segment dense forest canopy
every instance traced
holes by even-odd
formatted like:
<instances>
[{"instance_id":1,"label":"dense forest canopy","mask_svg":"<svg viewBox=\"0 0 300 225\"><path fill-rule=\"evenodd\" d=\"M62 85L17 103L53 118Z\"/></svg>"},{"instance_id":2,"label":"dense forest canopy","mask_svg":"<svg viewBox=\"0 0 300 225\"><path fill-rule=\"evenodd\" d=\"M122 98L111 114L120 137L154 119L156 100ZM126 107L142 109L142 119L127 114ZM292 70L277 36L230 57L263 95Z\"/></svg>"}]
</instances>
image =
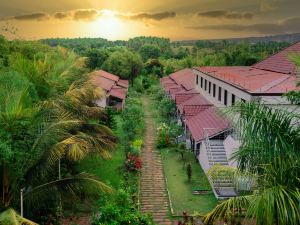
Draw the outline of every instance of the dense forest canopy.
<instances>
[{"instance_id":1,"label":"dense forest canopy","mask_svg":"<svg viewBox=\"0 0 300 225\"><path fill-rule=\"evenodd\" d=\"M194 66L248 66L253 64L291 44L287 42L260 42L254 43L242 41L238 43L227 41L218 41L172 42L168 39L155 37L136 37L125 41L111 41L100 38L55 39L46 39L40 41L51 46L62 46L75 51L77 53L88 58L87 66L91 69L103 69L116 74L123 78L130 79L136 76L134 71L142 71L145 73L152 73L159 76L167 75L175 71L185 68L190 68ZM134 67L130 61L131 57L138 63ZM142 70L140 60L141 58L146 69ZM116 56L123 61L118 63L121 60L116 60ZM111 64L114 60L114 65Z\"/></svg>"}]
</instances>

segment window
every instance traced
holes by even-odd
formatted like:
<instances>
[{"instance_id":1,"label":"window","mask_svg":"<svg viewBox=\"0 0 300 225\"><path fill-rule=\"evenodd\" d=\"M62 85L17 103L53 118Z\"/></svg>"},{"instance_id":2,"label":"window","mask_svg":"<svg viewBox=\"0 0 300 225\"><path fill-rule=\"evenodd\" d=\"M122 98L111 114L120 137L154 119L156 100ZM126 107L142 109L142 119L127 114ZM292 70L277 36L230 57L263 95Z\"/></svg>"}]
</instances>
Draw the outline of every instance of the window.
<instances>
[{"instance_id":1,"label":"window","mask_svg":"<svg viewBox=\"0 0 300 225\"><path fill-rule=\"evenodd\" d=\"M213 97L217 96L216 95L216 86L217 85L213 84Z\"/></svg>"},{"instance_id":2,"label":"window","mask_svg":"<svg viewBox=\"0 0 300 225\"><path fill-rule=\"evenodd\" d=\"M207 89L207 80L205 78L204 88L206 92Z\"/></svg>"},{"instance_id":3,"label":"window","mask_svg":"<svg viewBox=\"0 0 300 225\"><path fill-rule=\"evenodd\" d=\"M209 82L208 89L209 95L211 92L211 82Z\"/></svg>"},{"instance_id":4,"label":"window","mask_svg":"<svg viewBox=\"0 0 300 225\"><path fill-rule=\"evenodd\" d=\"M203 77L201 77L201 85L200 83L202 89L203 87Z\"/></svg>"},{"instance_id":5,"label":"window","mask_svg":"<svg viewBox=\"0 0 300 225\"><path fill-rule=\"evenodd\" d=\"M224 105L227 105L227 90L224 90Z\"/></svg>"},{"instance_id":6,"label":"window","mask_svg":"<svg viewBox=\"0 0 300 225\"><path fill-rule=\"evenodd\" d=\"M232 99L231 104L234 105L235 105L235 96L236 95L232 94L232 98L231 101Z\"/></svg>"},{"instance_id":7,"label":"window","mask_svg":"<svg viewBox=\"0 0 300 225\"><path fill-rule=\"evenodd\" d=\"M218 94L218 100L221 101L221 95L222 89L223 88L219 87Z\"/></svg>"},{"instance_id":8,"label":"window","mask_svg":"<svg viewBox=\"0 0 300 225\"><path fill-rule=\"evenodd\" d=\"M197 74L196 79L196 83L198 86L198 81L199 77Z\"/></svg>"},{"instance_id":9,"label":"window","mask_svg":"<svg viewBox=\"0 0 300 225\"><path fill-rule=\"evenodd\" d=\"M245 99L241 99L241 100L244 104L246 101Z\"/></svg>"}]
</instances>

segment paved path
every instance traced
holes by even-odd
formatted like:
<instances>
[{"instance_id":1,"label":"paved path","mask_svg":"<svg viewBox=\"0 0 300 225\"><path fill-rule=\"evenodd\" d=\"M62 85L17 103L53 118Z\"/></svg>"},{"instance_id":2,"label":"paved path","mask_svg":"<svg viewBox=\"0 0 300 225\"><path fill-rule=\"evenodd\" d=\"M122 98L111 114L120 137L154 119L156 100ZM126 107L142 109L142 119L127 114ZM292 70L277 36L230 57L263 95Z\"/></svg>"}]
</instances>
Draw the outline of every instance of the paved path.
<instances>
[{"instance_id":1,"label":"paved path","mask_svg":"<svg viewBox=\"0 0 300 225\"><path fill-rule=\"evenodd\" d=\"M144 104L145 118L146 128L144 142L144 147L142 151L142 160L143 164L141 174L141 211L144 213L149 213L153 215L153 220L158 224L172 225L171 221L169 218L168 195L167 197L166 187L163 170L160 153L155 147L155 138L156 132L154 124L152 112L149 105L151 100L144 98L143 100Z\"/></svg>"}]
</instances>

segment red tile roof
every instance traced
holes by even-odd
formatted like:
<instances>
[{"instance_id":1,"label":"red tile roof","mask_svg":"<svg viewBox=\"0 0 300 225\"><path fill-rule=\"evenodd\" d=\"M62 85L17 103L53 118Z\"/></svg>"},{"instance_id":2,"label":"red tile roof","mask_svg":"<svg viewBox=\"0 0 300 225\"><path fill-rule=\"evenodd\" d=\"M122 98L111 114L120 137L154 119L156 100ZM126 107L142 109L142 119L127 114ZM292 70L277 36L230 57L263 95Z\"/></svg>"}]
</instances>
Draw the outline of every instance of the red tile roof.
<instances>
[{"instance_id":1,"label":"red tile roof","mask_svg":"<svg viewBox=\"0 0 300 225\"><path fill-rule=\"evenodd\" d=\"M188 118L194 116L203 111L209 108L210 107L212 107L212 105L187 105L183 107L183 114L185 118Z\"/></svg>"},{"instance_id":2,"label":"red tile roof","mask_svg":"<svg viewBox=\"0 0 300 225\"><path fill-rule=\"evenodd\" d=\"M269 57L264 60L253 65L254 68L265 70L282 73L289 74L296 74L297 70L297 68L294 63L289 57L294 54L300 54L300 42L298 42Z\"/></svg>"},{"instance_id":3,"label":"red tile roof","mask_svg":"<svg viewBox=\"0 0 300 225\"><path fill-rule=\"evenodd\" d=\"M102 70L99 70L95 71L92 73L98 76L101 76L114 81L118 81L120 79L119 77L115 75Z\"/></svg>"},{"instance_id":4,"label":"red tile roof","mask_svg":"<svg viewBox=\"0 0 300 225\"><path fill-rule=\"evenodd\" d=\"M187 68L176 72L169 75L169 77L173 80L178 84L182 85L186 90L190 90L194 88L195 82L196 77L192 70L192 69Z\"/></svg>"},{"instance_id":5,"label":"red tile roof","mask_svg":"<svg viewBox=\"0 0 300 225\"><path fill-rule=\"evenodd\" d=\"M177 84L173 83L175 84L166 84L164 85L164 89L168 94L169 92L169 90L175 88L180 88L181 86Z\"/></svg>"},{"instance_id":6,"label":"red tile roof","mask_svg":"<svg viewBox=\"0 0 300 225\"><path fill-rule=\"evenodd\" d=\"M114 86L115 82L116 81L111 80L101 76L95 76L93 77L94 83L94 84L100 87L106 91L108 91Z\"/></svg>"},{"instance_id":7,"label":"red tile roof","mask_svg":"<svg viewBox=\"0 0 300 225\"><path fill-rule=\"evenodd\" d=\"M177 107L182 115L183 113L183 111L184 107L189 105L190 106L204 106L202 105L208 106L212 106L212 105L205 97L200 94L197 94L187 100L183 102L179 105L177 105Z\"/></svg>"},{"instance_id":8,"label":"red tile roof","mask_svg":"<svg viewBox=\"0 0 300 225\"><path fill-rule=\"evenodd\" d=\"M102 70L98 70L91 73L94 83L98 86L105 90L108 95L116 97L120 99L125 99L128 91L128 82L129 81L120 79L118 76L114 75Z\"/></svg>"},{"instance_id":9,"label":"red tile roof","mask_svg":"<svg viewBox=\"0 0 300 225\"><path fill-rule=\"evenodd\" d=\"M206 138L207 136L210 137L214 136L226 130L230 127L230 124L228 120L220 114L220 113L215 107L211 107L186 120L186 124L192 136L195 141L200 141Z\"/></svg>"},{"instance_id":10,"label":"red tile roof","mask_svg":"<svg viewBox=\"0 0 300 225\"><path fill-rule=\"evenodd\" d=\"M126 98L127 90L127 89L122 87L116 86L115 86L107 93L110 95L116 97L120 99L124 99Z\"/></svg>"},{"instance_id":11,"label":"red tile roof","mask_svg":"<svg viewBox=\"0 0 300 225\"><path fill-rule=\"evenodd\" d=\"M171 88L169 89L169 93L173 99L173 95L184 90L186 90L182 87L174 87L176 88Z\"/></svg>"},{"instance_id":12,"label":"red tile roof","mask_svg":"<svg viewBox=\"0 0 300 225\"><path fill-rule=\"evenodd\" d=\"M170 82L175 82L167 76L167 77L160 78L160 83L162 84Z\"/></svg>"},{"instance_id":13,"label":"red tile roof","mask_svg":"<svg viewBox=\"0 0 300 225\"><path fill-rule=\"evenodd\" d=\"M280 73L258 69L256 68L244 66L236 66L234 67L195 67L195 69L206 74L230 84L236 87L246 91L253 94L281 94L296 89L296 76Z\"/></svg>"},{"instance_id":14,"label":"red tile roof","mask_svg":"<svg viewBox=\"0 0 300 225\"><path fill-rule=\"evenodd\" d=\"M176 94L175 97L175 101L176 105L179 105L184 102L196 95L199 93L182 93L180 94Z\"/></svg>"},{"instance_id":15,"label":"red tile roof","mask_svg":"<svg viewBox=\"0 0 300 225\"><path fill-rule=\"evenodd\" d=\"M124 80L120 79L119 81L118 79L117 85L127 88L129 87L129 83L128 80Z\"/></svg>"}]
</instances>

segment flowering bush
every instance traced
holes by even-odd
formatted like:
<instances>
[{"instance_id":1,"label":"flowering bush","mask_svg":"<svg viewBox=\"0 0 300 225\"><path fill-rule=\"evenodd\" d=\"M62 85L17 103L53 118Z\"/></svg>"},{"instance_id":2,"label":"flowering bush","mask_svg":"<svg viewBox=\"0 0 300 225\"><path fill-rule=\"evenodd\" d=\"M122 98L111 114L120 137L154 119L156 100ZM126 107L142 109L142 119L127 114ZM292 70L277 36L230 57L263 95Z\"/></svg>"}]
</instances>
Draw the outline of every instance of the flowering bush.
<instances>
[{"instance_id":1,"label":"flowering bush","mask_svg":"<svg viewBox=\"0 0 300 225\"><path fill-rule=\"evenodd\" d=\"M125 163L126 169L129 171L137 171L141 169L142 168L142 164L141 157L136 155L130 154L130 152L127 156L127 159Z\"/></svg>"}]
</instances>

